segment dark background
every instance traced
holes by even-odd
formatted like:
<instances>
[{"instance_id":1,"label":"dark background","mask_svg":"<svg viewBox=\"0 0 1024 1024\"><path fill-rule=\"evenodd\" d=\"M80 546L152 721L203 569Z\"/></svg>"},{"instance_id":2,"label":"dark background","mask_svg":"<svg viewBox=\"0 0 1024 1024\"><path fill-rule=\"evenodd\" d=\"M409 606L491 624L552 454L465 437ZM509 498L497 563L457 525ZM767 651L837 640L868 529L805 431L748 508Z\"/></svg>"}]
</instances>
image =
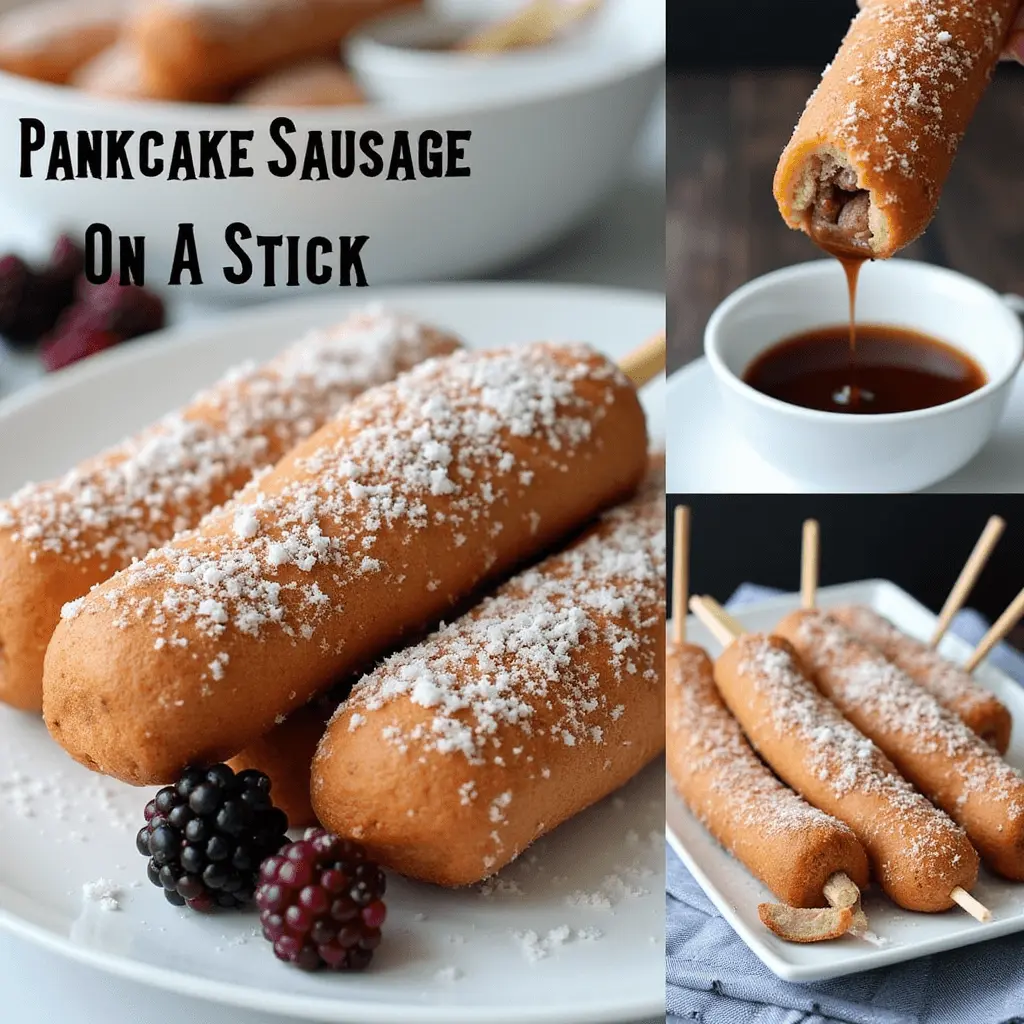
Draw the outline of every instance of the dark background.
<instances>
[{"instance_id":1,"label":"dark background","mask_svg":"<svg viewBox=\"0 0 1024 1024\"><path fill-rule=\"evenodd\" d=\"M669 55L667 131L667 203L666 218L669 372L701 355L704 324L715 306L742 283L779 267L823 256L810 240L784 226L770 190L777 160L824 65L831 60L856 9L855 0L670 0L668 5ZM924 237L900 255L954 267L1001 291L1024 293L1024 69L1003 66L981 103L946 184L937 218Z\"/></svg>"},{"instance_id":2,"label":"dark background","mask_svg":"<svg viewBox=\"0 0 1024 1024\"><path fill-rule=\"evenodd\" d=\"M708 593L724 603L740 583L751 582L793 592L799 590L801 535L804 518L816 518L821 525L821 586L874 578L890 579L937 613L991 514L1001 515L1008 525L968 602L993 621L1024 585L1024 496L950 495L701 495L668 497L668 520L671 558L672 519L675 505L683 502L691 507L691 593ZM1023 629L1011 638L1020 647Z\"/></svg>"}]
</instances>

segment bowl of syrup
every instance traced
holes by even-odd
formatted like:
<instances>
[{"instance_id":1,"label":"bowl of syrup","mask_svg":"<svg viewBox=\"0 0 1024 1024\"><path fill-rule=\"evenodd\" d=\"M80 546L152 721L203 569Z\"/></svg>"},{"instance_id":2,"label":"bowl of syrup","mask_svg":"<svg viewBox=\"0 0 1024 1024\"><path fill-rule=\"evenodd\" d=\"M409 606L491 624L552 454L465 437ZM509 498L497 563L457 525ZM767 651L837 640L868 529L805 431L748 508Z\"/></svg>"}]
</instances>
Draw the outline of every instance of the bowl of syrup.
<instances>
[{"instance_id":1,"label":"bowl of syrup","mask_svg":"<svg viewBox=\"0 0 1024 1024\"><path fill-rule=\"evenodd\" d=\"M791 267L754 280L724 301L710 318L705 334L705 350L729 419L762 457L805 487L842 491L913 491L937 482L967 463L987 441L1001 416L1024 353L1024 331L1017 316L999 294L966 276L933 265L895 259L866 265L858 283L855 320L850 322L850 291L838 260L823 260Z\"/></svg>"}]
</instances>

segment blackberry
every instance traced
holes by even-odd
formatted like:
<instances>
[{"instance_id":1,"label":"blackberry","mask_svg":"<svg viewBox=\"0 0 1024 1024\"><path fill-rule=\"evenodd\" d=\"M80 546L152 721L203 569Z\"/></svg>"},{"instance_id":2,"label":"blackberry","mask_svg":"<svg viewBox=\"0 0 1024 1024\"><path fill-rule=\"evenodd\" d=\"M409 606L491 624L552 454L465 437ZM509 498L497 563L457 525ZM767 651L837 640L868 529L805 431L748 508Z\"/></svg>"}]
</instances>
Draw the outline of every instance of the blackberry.
<instances>
[{"instance_id":1,"label":"blackberry","mask_svg":"<svg viewBox=\"0 0 1024 1024\"><path fill-rule=\"evenodd\" d=\"M303 840L290 844L263 862L256 896L264 937L272 943L276 957L308 971L323 967L340 972L366 969L380 941L386 910L383 900L387 880L379 867L368 859L363 847L317 828L307 830Z\"/></svg>"},{"instance_id":2,"label":"blackberry","mask_svg":"<svg viewBox=\"0 0 1024 1024\"><path fill-rule=\"evenodd\" d=\"M252 901L261 862L287 844L287 816L271 802L269 777L251 768L236 774L229 766L220 763L210 768L188 768L175 785L162 788L145 808L146 825L139 831L136 842L139 853L149 858L148 877L153 884L163 888L166 899L172 904L206 912L216 907L234 909Z\"/></svg>"}]
</instances>

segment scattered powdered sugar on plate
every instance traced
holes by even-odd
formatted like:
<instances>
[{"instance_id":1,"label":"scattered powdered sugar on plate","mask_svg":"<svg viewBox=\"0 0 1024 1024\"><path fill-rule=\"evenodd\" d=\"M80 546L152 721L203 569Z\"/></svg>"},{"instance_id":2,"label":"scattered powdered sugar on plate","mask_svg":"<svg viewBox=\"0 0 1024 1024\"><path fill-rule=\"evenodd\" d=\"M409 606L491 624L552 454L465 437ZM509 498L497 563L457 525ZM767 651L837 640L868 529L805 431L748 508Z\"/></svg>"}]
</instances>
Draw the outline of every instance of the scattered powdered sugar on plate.
<instances>
[{"instance_id":1,"label":"scattered powdered sugar on plate","mask_svg":"<svg viewBox=\"0 0 1024 1024\"><path fill-rule=\"evenodd\" d=\"M105 878L101 878L93 882L85 883L82 888L83 897L85 901L99 904L101 909L108 912L121 910L120 900L123 890L119 885Z\"/></svg>"},{"instance_id":2,"label":"scattered powdered sugar on plate","mask_svg":"<svg viewBox=\"0 0 1024 1024\"><path fill-rule=\"evenodd\" d=\"M575 930L567 925L562 925L548 931L545 935L541 936L534 930L513 930L511 934L518 944L527 961L534 963L547 958L573 940L586 941L596 941L604 936L600 929L590 928Z\"/></svg>"},{"instance_id":3,"label":"scattered powdered sugar on plate","mask_svg":"<svg viewBox=\"0 0 1024 1024\"><path fill-rule=\"evenodd\" d=\"M187 528L316 429L348 401L367 388L385 382L424 359L455 347L455 340L406 317L372 308L355 314L332 328L312 332L260 367L248 363L229 372L218 384L199 394L185 407L53 481L27 485L0 506L0 529L7 530L12 540L30 547L34 561L41 555L58 556L72 565L87 563L101 575L123 567ZM81 609L78 601L65 605L64 617L73 617Z\"/></svg>"}]
</instances>

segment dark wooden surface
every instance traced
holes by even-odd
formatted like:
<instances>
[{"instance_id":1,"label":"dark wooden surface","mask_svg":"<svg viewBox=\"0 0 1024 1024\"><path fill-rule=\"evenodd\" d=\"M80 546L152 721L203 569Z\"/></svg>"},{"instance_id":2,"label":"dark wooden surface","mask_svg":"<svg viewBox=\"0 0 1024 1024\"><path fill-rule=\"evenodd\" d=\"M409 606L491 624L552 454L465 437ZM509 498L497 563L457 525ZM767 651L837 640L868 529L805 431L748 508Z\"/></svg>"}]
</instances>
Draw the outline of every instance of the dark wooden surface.
<instances>
[{"instance_id":1,"label":"dark wooden surface","mask_svg":"<svg viewBox=\"0 0 1024 1024\"><path fill-rule=\"evenodd\" d=\"M669 372L701 355L703 328L712 310L730 292L752 278L776 268L823 256L804 234L787 229L780 217L770 189L777 160L819 75L807 70L763 70L736 72L673 72L668 79L666 235L669 357ZM924 237L900 255L946 265L978 278L999 291L1024 293L1024 69L1002 68L980 105L945 188L937 217Z\"/></svg>"}]
</instances>

